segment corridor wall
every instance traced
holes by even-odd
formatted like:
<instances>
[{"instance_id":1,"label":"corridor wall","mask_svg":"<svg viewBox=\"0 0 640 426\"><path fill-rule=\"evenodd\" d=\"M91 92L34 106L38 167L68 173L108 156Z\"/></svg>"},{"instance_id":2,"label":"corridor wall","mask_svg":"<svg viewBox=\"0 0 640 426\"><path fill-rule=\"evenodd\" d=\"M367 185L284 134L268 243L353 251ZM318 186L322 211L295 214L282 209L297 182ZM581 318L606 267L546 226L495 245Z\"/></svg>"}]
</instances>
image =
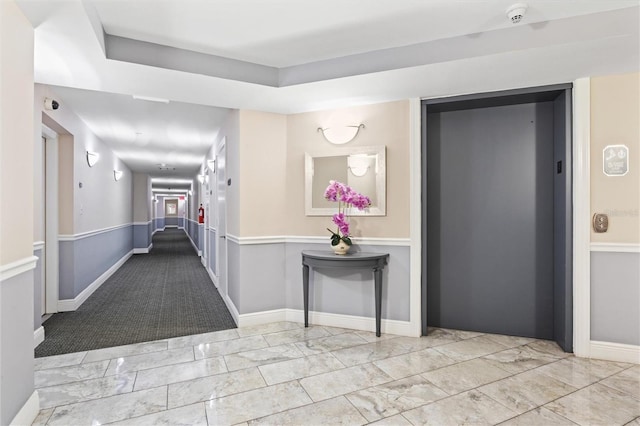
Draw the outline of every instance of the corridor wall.
<instances>
[{"instance_id":1,"label":"corridor wall","mask_svg":"<svg viewBox=\"0 0 640 426\"><path fill-rule=\"evenodd\" d=\"M640 120L640 73L623 74L591 78L591 214L604 213L609 215L609 230L604 233L591 233L591 340L598 342L597 347L615 347L620 344L622 349L635 350L640 362ZM610 145L625 145L628 149L628 172L620 176L607 176L603 170L604 148Z\"/></svg>"},{"instance_id":2,"label":"corridor wall","mask_svg":"<svg viewBox=\"0 0 640 426\"><path fill-rule=\"evenodd\" d=\"M133 173L133 231L133 248L134 254L143 254L147 253L151 250L152 246L153 221L151 183L151 179L148 174L138 173Z\"/></svg>"},{"instance_id":3,"label":"corridor wall","mask_svg":"<svg viewBox=\"0 0 640 426\"><path fill-rule=\"evenodd\" d=\"M43 153L42 124L46 125L58 134L58 207L59 225L57 241L59 253L58 311L69 311L77 309L108 277L124 263L133 252L133 178L130 170L86 125L53 89L45 85L35 84L34 100L36 121L33 130L35 152ZM44 252L48 249L44 231L45 208L44 197L43 156L38 156L39 163L34 166L36 211L34 243L44 241ZM51 111L44 109L44 101L46 97L58 100L61 108ZM92 168L87 164L86 151L97 152L100 156L99 160ZM114 181L114 170L122 170L123 174L120 180Z\"/></svg>"},{"instance_id":4,"label":"corridor wall","mask_svg":"<svg viewBox=\"0 0 640 426\"><path fill-rule=\"evenodd\" d=\"M37 260L33 255L34 216L33 181L33 158L34 58L34 30L14 1L0 1L0 111L0 200L0 305L0 424L31 424L40 409L38 395L34 388L33 370L34 366L33 339L34 270Z\"/></svg>"}]
</instances>

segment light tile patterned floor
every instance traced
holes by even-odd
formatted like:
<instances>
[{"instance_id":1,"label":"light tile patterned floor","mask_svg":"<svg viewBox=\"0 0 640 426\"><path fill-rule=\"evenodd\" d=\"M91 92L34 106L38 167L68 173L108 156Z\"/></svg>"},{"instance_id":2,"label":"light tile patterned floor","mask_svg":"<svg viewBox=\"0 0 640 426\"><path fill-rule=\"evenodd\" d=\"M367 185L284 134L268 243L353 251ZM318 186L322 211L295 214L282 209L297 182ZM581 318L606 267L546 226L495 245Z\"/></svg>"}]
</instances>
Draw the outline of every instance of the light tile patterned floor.
<instances>
[{"instance_id":1,"label":"light tile patterned floor","mask_svg":"<svg viewBox=\"0 0 640 426\"><path fill-rule=\"evenodd\" d=\"M640 425L640 365L635 365L576 358L562 352L554 343L532 339L439 329L433 329L428 337L412 338L385 335L377 339L373 333L317 326L306 329L296 323L283 322L107 349L36 359L35 383L40 397L41 411L34 425L95 425L114 424L137 425L194 425L255 424L332 425L336 424L419 425L497 424L512 425Z\"/></svg>"}]
</instances>

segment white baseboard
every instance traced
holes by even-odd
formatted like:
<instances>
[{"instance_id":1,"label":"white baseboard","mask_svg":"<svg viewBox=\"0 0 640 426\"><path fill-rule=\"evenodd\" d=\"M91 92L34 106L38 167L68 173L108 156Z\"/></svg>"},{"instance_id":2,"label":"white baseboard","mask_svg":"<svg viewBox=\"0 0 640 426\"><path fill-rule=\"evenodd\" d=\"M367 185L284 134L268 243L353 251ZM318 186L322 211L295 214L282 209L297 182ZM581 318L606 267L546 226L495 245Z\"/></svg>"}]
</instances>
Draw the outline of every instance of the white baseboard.
<instances>
[{"instance_id":1,"label":"white baseboard","mask_svg":"<svg viewBox=\"0 0 640 426\"><path fill-rule=\"evenodd\" d=\"M34 331L34 348L44 341L45 337L45 330L43 326L40 326L39 328Z\"/></svg>"},{"instance_id":2,"label":"white baseboard","mask_svg":"<svg viewBox=\"0 0 640 426\"><path fill-rule=\"evenodd\" d=\"M278 309L276 310L266 311L244 314L240 314L238 320L238 327L248 327L258 325L271 323L276 322L287 321L287 309Z\"/></svg>"},{"instance_id":3,"label":"white baseboard","mask_svg":"<svg viewBox=\"0 0 640 426\"><path fill-rule=\"evenodd\" d=\"M73 299L64 299L58 301L58 311L63 312L74 311L86 301L89 296L90 296L133 255L133 249L124 256L110 268L106 271L77 296Z\"/></svg>"},{"instance_id":4,"label":"white baseboard","mask_svg":"<svg viewBox=\"0 0 640 426\"><path fill-rule=\"evenodd\" d=\"M210 268L209 268L205 266L205 268L211 280L217 289L219 288L218 281L217 277L214 275Z\"/></svg>"},{"instance_id":5,"label":"white baseboard","mask_svg":"<svg viewBox=\"0 0 640 426\"><path fill-rule=\"evenodd\" d=\"M153 247L153 243L146 248L134 248L133 250L133 254L148 254L152 248Z\"/></svg>"},{"instance_id":6,"label":"white baseboard","mask_svg":"<svg viewBox=\"0 0 640 426\"><path fill-rule=\"evenodd\" d=\"M224 295L223 299L233 318L237 326L240 326L239 320L240 316L237 309L232 301L228 295Z\"/></svg>"},{"instance_id":7,"label":"white baseboard","mask_svg":"<svg viewBox=\"0 0 640 426\"><path fill-rule=\"evenodd\" d=\"M31 425L38 415L40 409L39 400L39 396L37 390L35 390L11 422L10 425L22 426L25 425Z\"/></svg>"},{"instance_id":8,"label":"white baseboard","mask_svg":"<svg viewBox=\"0 0 640 426\"><path fill-rule=\"evenodd\" d=\"M188 232L187 233L185 229L184 231L191 243L194 249L198 255L199 256L201 256L201 252L198 248L194 241L192 239Z\"/></svg>"},{"instance_id":9,"label":"white baseboard","mask_svg":"<svg viewBox=\"0 0 640 426\"><path fill-rule=\"evenodd\" d=\"M316 325L336 327L375 332L375 318L338 314L309 311L309 323ZM279 309L275 310L238 315L238 327L245 327L282 321L288 321L300 323L304 323L304 311L295 309ZM415 337L420 337L412 332L411 322L404 321L381 319L381 333Z\"/></svg>"},{"instance_id":10,"label":"white baseboard","mask_svg":"<svg viewBox=\"0 0 640 426\"><path fill-rule=\"evenodd\" d=\"M591 341L590 344L590 358L594 358L599 359L618 362L622 362L640 364L640 346L607 342Z\"/></svg>"}]
</instances>

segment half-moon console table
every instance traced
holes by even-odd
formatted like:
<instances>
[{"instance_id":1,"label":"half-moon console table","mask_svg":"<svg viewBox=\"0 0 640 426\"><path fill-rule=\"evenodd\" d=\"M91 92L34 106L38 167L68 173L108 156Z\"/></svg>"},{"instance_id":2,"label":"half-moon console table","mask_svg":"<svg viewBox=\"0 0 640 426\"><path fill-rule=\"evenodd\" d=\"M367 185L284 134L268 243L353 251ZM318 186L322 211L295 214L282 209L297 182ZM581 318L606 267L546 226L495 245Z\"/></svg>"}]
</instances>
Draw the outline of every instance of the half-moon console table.
<instances>
[{"instance_id":1,"label":"half-moon console table","mask_svg":"<svg viewBox=\"0 0 640 426\"><path fill-rule=\"evenodd\" d=\"M389 254L385 253L358 252L344 255L337 255L329 251L316 251L306 250L302 252L303 278L304 317L305 327L308 327L309 293L309 267L324 268L372 268L374 273L375 297L376 327L376 336L380 337L381 331L381 310L382 288L382 272L388 260Z\"/></svg>"}]
</instances>

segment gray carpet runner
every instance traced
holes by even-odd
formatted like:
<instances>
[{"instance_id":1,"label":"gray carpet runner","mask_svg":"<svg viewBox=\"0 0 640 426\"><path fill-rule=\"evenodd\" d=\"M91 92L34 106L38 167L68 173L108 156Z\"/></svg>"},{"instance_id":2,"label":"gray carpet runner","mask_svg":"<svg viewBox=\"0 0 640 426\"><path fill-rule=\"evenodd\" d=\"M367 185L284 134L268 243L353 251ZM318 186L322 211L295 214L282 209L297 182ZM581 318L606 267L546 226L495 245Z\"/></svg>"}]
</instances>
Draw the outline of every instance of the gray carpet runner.
<instances>
[{"instance_id":1,"label":"gray carpet runner","mask_svg":"<svg viewBox=\"0 0 640 426\"><path fill-rule=\"evenodd\" d=\"M35 356L40 357L123 345L173 337L230 329L236 327L231 315L184 232L177 229L168 229L154 234L152 251L148 254L134 255L90 296L76 311L55 314L44 323L45 339L35 350Z\"/></svg>"}]
</instances>

